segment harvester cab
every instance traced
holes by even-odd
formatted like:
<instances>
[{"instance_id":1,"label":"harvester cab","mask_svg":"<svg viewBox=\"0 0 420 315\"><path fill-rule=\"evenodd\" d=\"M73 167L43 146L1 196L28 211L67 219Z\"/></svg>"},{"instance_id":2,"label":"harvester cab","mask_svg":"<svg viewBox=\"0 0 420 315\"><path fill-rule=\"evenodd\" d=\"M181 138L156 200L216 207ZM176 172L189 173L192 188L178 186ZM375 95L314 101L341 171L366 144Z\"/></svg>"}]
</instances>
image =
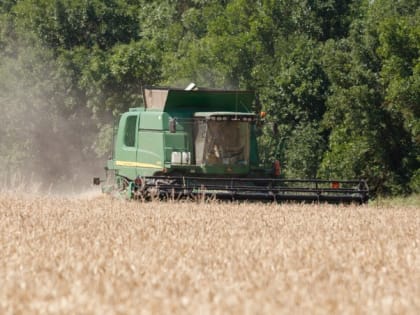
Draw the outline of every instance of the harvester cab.
<instances>
[{"instance_id":1,"label":"harvester cab","mask_svg":"<svg viewBox=\"0 0 420 315\"><path fill-rule=\"evenodd\" d=\"M286 200L321 201L344 202L348 201L365 202L368 198L367 182L359 181L287 180L279 178L279 161L274 161L273 165L262 165L259 158L257 142L257 122L260 117L253 112L255 96L253 91L198 89L179 89L150 87L144 89L144 107L133 108L121 115L115 137L113 156L106 164L107 178L102 186L104 191L117 191L131 198L186 197L209 196L224 199L271 200L275 201ZM97 184L101 182L97 178L93 181Z\"/></svg>"},{"instance_id":2,"label":"harvester cab","mask_svg":"<svg viewBox=\"0 0 420 315\"><path fill-rule=\"evenodd\" d=\"M196 162L201 165L206 166L221 166L225 165L232 166L243 167L246 173L249 173L250 157L251 130L256 119L256 115L245 113L232 113L220 112L208 113L198 112L194 114L194 141Z\"/></svg>"}]
</instances>

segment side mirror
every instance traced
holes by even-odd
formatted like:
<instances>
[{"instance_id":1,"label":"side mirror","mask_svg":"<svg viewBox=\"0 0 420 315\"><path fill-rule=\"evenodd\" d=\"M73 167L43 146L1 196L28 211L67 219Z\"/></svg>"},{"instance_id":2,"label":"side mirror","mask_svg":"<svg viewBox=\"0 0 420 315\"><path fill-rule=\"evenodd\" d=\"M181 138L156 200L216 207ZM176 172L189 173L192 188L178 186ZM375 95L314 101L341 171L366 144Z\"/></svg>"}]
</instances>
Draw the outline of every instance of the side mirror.
<instances>
[{"instance_id":1,"label":"side mirror","mask_svg":"<svg viewBox=\"0 0 420 315\"><path fill-rule=\"evenodd\" d=\"M169 121L169 129L170 133L175 133L176 131L176 120L175 118L171 118Z\"/></svg>"}]
</instances>

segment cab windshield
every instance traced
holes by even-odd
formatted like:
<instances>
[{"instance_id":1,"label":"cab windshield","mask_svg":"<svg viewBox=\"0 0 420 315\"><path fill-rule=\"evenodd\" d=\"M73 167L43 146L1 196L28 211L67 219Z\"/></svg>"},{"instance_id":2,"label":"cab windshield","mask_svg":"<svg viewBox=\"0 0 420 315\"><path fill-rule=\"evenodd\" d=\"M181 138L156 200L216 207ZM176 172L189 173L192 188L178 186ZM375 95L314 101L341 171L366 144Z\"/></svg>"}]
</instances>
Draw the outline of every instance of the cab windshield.
<instances>
[{"instance_id":1,"label":"cab windshield","mask_svg":"<svg viewBox=\"0 0 420 315\"><path fill-rule=\"evenodd\" d=\"M250 123L243 121L225 121L203 120L198 120L195 124L195 146L196 164L218 165L248 165L249 161L249 150L250 128Z\"/></svg>"}]
</instances>

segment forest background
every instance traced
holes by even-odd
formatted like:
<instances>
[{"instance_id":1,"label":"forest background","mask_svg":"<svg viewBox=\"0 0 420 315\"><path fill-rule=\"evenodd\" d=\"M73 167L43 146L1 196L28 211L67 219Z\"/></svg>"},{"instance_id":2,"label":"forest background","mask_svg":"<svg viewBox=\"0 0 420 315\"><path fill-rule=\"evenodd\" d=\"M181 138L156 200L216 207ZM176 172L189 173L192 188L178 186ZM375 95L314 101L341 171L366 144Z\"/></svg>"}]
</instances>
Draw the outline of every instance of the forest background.
<instances>
[{"instance_id":1,"label":"forest background","mask_svg":"<svg viewBox=\"0 0 420 315\"><path fill-rule=\"evenodd\" d=\"M93 173L100 172L106 158L110 154L113 122L122 111L142 105L142 87L148 85L184 87L191 82L203 87L252 89L257 92L256 111L267 111L267 123L260 137L261 153L272 159L276 148L281 147L285 176L307 178L366 178L373 192L394 195L420 191L420 0L355 0L351 1L315 0L182 0L178 1L162 0L0 0L0 157L4 183L17 174L39 180L47 187L66 184L89 183ZM276 125L279 133L273 138L272 125Z\"/></svg>"}]
</instances>

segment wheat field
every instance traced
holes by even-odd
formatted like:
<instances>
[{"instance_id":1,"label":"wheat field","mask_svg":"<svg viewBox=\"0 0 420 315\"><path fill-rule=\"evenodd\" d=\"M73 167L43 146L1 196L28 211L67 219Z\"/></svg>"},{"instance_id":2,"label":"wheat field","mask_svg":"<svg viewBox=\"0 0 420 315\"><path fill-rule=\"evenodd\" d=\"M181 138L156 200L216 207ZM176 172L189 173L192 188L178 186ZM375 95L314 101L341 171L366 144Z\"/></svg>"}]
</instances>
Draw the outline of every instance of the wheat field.
<instances>
[{"instance_id":1,"label":"wheat field","mask_svg":"<svg viewBox=\"0 0 420 315\"><path fill-rule=\"evenodd\" d=\"M0 192L0 314L419 314L420 307L420 207L380 206L374 204L362 206L180 202L128 202L104 196L67 197L49 196L23 196Z\"/></svg>"}]
</instances>

